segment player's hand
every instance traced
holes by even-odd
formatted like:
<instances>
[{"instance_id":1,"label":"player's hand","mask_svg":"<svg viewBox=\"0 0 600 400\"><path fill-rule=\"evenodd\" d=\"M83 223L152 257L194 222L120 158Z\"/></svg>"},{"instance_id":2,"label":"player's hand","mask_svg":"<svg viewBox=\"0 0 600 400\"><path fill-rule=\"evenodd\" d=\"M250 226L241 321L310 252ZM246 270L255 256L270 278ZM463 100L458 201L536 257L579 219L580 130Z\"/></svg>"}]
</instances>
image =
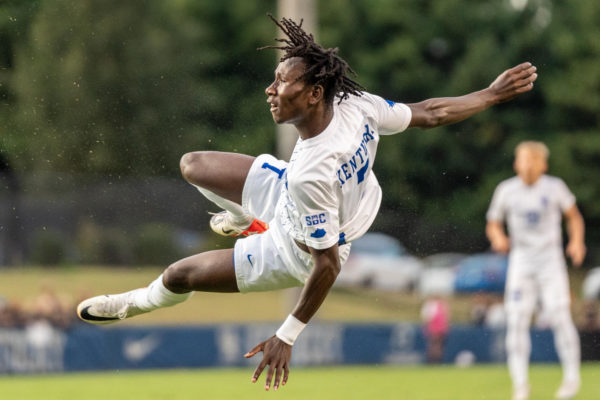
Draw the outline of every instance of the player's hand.
<instances>
[{"instance_id":1,"label":"player's hand","mask_svg":"<svg viewBox=\"0 0 600 400\"><path fill-rule=\"evenodd\" d=\"M525 62L507 70L500 74L488 88L492 93L497 102L502 102L507 101L520 94L528 91L533 88L533 83L537 78L536 67L529 62Z\"/></svg>"},{"instance_id":2,"label":"player's hand","mask_svg":"<svg viewBox=\"0 0 600 400\"><path fill-rule=\"evenodd\" d=\"M292 352L292 347L275 336L259 344L243 356L246 358L250 358L260 352L264 352L262 360L254 372L252 379L253 384L257 381L265 367L269 364L265 385L265 390L269 390L272 382L274 371L275 373L275 379L273 383L274 390L279 389L279 384L284 385L288 382L289 368Z\"/></svg>"},{"instance_id":3,"label":"player's hand","mask_svg":"<svg viewBox=\"0 0 600 400\"><path fill-rule=\"evenodd\" d=\"M586 251L586 247L584 243L577 241L570 241L567 246L566 250L566 254L572 259L573 266L578 267L582 264L585 257Z\"/></svg>"},{"instance_id":4,"label":"player's hand","mask_svg":"<svg viewBox=\"0 0 600 400\"><path fill-rule=\"evenodd\" d=\"M492 241L491 242L491 246L493 251L503 254L507 254L509 252L510 248L510 239L505 235L499 235Z\"/></svg>"}]
</instances>

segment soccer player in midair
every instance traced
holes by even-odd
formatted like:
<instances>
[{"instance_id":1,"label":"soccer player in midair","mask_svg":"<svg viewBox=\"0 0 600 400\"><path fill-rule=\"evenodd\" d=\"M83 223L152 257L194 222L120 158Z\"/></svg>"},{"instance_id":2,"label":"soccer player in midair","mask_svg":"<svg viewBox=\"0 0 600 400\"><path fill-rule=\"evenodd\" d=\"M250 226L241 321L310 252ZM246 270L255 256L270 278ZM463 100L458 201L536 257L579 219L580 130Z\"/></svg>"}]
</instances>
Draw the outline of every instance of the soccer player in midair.
<instances>
[{"instance_id":1,"label":"soccer player in midair","mask_svg":"<svg viewBox=\"0 0 600 400\"><path fill-rule=\"evenodd\" d=\"M435 98L412 104L396 103L368 93L352 78L353 72L335 49L322 47L294 21L285 18L280 21L271 18L287 37L278 40L282 46L268 46L284 52L271 83L265 90L274 122L294 124L300 136L288 163L268 155L252 156L218 152L194 152L183 155L180 165L183 177L210 200L226 211L211 218L211 228L220 234L246 236L236 241L234 248L205 252L175 262L147 287L120 294L94 297L78 305L79 318L92 323L108 323L185 301L194 291L237 292L265 291L297 286L304 287L295 307L278 331L247 353L246 358L262 352L262 359L251 378L255 382L268 365L265 389L287 383L293 343L325 299L350 251L350 243L366 232L376 216L381 200L381 189L372 170L380 136L400 132L409 127L428 128L460 121L499 103L531 90L537 77L536 68L529 63L520 64L502 73L485 89L459 97Z\"/></svg>"}]
</instances>

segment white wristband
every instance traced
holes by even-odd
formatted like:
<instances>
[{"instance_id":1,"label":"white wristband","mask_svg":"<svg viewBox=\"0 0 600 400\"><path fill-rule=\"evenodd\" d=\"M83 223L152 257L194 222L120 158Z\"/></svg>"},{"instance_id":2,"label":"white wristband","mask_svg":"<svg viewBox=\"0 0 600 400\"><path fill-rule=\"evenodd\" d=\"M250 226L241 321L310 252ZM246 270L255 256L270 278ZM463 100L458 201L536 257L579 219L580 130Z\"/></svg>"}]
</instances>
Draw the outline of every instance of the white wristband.
<instances>
[{"instance_id":1,"label":"white wristband","mask_svg":"<svg viewBox=\"0 0 600 400\"><path fill-rule=\"evenodd\" d=\"M288 344L293 345L296 339L301 332L305 328L306 324L300 321L291 314L290 314L278 330L277 329L276 335L279 339Z\"/></svg>"}]
</instances>

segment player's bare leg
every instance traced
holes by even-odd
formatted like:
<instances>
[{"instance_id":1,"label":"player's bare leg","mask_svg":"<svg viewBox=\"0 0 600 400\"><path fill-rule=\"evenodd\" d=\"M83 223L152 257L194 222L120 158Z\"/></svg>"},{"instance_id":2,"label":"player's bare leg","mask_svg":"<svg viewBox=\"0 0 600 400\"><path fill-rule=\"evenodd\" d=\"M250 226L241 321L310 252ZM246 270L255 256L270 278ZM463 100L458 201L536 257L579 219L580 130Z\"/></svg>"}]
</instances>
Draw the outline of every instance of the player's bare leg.
<instances>
[{"instance_id":1,"label":"player's bare leg","mask_svg":"<svg viewBox=\"0 0 600 400\"><path fill-rule=\"evenodd\" d=\"M225 249L206 252L182 259L169 266L160 276L146 287L119 294L97 296L83 301L77 308L77 314L84 321L95 324L108 324L161 308L173 306L187 300L194 291L221 292L239 292L237 284L233 262L233 249Z\"/></svg>"},{"instance_id":2,"label":"player's bare leg","mask_svg":"<svg viewBox=\"0 0 600 400\"><path fill-rule=\"evenodd\" d=\"M211 151L199 151L187 153L181 158L180 167L182 175L186 181L193 185L209 190L218 196L241 205L243 188L251 166L256 157L236 153L232 153Z\"/></svg>"},{"instance_id":3,"label":"player's bare leg","mask_svg":"<svg viewBox=\"0 0 600 400\"><path fill-rule=\"evenodd\" d=\"M224 249L205 252L182 259L174 263L167 268L163 274L163 282L166 288L175 293L186 293L192 291L215 292L230 293L239 292L237 284L233 259L233 249Z\"/></svg>"},{"instance_id":4,"label":"player's bare leg","mask_svg":"<svg viewBox=\"0 0 600 400\"><path fill-rule=\"evenodd\" d=\"M212 216L210 226L216 233L226 236L246 236L257 233L261 233L268 229L268 224L256 219L242 207L242 194L245 182L255 157L234 153L206 151L186 153L181 159L180 164L182 176L193 185L207 198L225 211Z\"/></svg>"}]
</instances>

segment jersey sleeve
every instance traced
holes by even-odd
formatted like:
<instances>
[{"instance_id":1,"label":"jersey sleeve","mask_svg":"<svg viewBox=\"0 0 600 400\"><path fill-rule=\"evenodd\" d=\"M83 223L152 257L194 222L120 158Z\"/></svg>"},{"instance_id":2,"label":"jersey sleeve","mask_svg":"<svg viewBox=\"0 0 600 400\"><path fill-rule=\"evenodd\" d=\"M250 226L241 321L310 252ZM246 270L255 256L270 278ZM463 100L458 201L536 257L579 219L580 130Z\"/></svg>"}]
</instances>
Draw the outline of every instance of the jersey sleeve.
<instances>
[{"instance_id":1,"label":"jersey sleeve","mask_svg":"<svg viewBox=\"0 0 600 400\"><path fill-rule=\"evenodd\" d=\"M556 178L556 195L557 201L562 212L566 211L574 205L576 201L576 199L572 192L569 189L563 180L559 178Z\"/></svg>"},{"instance_id":2,"label":"jersey sleeve","mask_svg":"<svg viewBox=\"0 0 600 400\"><path fill-rule=\"evenodd\" d=\"M500 184L495 190L488 210L486 216L487 221L490 222L490 221L503 222L506 216L506 188L504 184Z\"/></svg>"},{"instance_id":3,"label":"jersey sleeve","mask_svg":"<svg viewBox=\"0 0 600 400\"><path fill-rule=\"evenodd\" d=\"M320 181L301 180L289 186L289 192L295 203L300 220L301 228L307 246L320 250L330 248L339 241L339 219L337 203L335 196L330 184Z\"/></svg>"},{"instance_id":4,"label":"jersey sleeve","mask_svg":"<svg viewBox=\"0 0 600 400\"><path fill-rule=\"evenodd\" d=\"M362 100L369 104L371 108L378 125L379 134L384 135L390 135L404 131L409 125L412 117L412 113L410 109L407 105L384 99L382 97L365 92L361 97Z\"/></svg>"}]
</instances>

